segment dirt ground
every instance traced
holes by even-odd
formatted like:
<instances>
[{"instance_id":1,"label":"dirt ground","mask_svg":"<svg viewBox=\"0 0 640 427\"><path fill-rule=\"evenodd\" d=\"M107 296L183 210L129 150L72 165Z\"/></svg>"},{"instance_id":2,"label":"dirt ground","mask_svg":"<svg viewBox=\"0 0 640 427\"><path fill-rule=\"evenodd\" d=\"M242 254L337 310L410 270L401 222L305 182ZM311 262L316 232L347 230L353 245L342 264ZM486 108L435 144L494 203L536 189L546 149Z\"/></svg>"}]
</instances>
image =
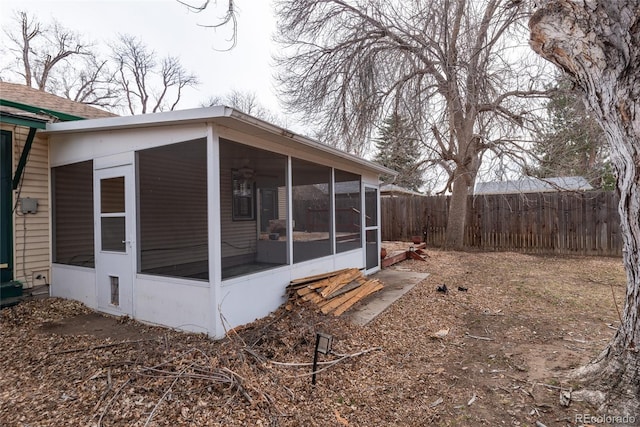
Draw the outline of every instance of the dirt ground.
<instances>
[{"instance_id":1,"label":"dirt ground","mask_svg":"<svg viewBox=\"0 0 640 427\"><path fill-rule=\"evenodd\" d=\"M174 426L178 425L219 426L536 426L536 421L548 426L581 426L581 414L603 415L583 402L572 400L568 407L560 406L560 394L578 386L566 376L572 369L590 361L603 349L619 323L614 298L621 304L626 279L620 258L539 256L511 253L450 253L430 250L428 261L407 260L390 268L431 274L366 326L351 325L344 317L322 316L303 304L290 310L281 309L267 318L230 332L226 339L215 342L202 335L188 334L96 314L78 303L56 299L31 301L2 311L0 327L0 426ZM320 355L321 369L314 387L310 375L316 331L333 335L333 355ZM445 283L447 294L435 290ZM386 243L390 250L404 245Z\"/></svg>"}]
</instances>

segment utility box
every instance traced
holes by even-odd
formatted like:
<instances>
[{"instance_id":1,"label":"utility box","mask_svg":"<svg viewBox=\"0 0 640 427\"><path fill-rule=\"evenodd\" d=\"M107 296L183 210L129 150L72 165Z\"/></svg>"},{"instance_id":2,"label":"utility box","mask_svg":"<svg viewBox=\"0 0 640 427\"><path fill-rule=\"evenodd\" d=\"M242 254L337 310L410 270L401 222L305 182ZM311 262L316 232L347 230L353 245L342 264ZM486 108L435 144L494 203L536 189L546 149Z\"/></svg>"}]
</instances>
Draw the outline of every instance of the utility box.
<instances>
[{"instance_id":1,"label":"utility box","mask_svg":"<svg viewBox=\"0 0 640 427\"><path fill-rule=\"evenodd\" d=\"M25 214L30 213L37 213L38 203L37 199L35 199L27 197L27 198L20 198L21 213Z\"/></svg>"}]
</instances>

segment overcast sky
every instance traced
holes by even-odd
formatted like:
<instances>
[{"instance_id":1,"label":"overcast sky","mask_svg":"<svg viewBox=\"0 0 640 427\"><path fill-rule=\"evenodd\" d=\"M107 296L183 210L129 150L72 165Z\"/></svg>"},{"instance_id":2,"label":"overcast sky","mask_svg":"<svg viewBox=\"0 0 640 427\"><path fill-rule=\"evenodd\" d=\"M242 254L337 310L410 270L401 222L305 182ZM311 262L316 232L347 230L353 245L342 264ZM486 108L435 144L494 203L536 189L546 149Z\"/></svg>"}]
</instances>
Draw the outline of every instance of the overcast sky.
<instances>
[{"instance_id":1,"label":"overcast sky","mask_svg":"<svg viewBox=\"0 0 640 427\"><path fill-rule=\"evenodd\" d=\"M38 17L40 21L50 22L53 17L66 28L80 32L84 36L102 45L115 38L118 33L134 35L163 57L168 54L180 57L182 64L199 77L201 84L196 91L191 90L178 105L182 109L197 107L211 96L223 95L234 89L246 92L255 92L261 104L276 113L280 110L273 85L272 56L274 45L271 41L275 26L275 19L271 0L233 0L238 12L238 45L228 53L214 50L230 47L226 39L230 33L225 31L201 28L198 24L211 24L217 22L227 9L227 0L211 1L210 7L204 12L196 14L174 0L0 0L0 25L4 31L10 23L16 10L24 10ZM195 5L200 0L192 0Z\"/></svg>"}]
</instances>

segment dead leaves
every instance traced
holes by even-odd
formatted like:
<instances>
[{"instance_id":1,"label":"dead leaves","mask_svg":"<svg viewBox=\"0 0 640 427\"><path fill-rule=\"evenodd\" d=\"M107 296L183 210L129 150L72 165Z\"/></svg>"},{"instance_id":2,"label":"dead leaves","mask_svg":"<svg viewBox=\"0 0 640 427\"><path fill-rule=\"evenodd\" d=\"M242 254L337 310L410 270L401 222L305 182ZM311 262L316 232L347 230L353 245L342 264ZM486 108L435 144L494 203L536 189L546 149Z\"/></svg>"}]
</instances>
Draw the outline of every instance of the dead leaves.
<instances>
[{"instance_id":1,"label":"dead leaves","mask_svg":"<svg viewBox=\"0 0 640 427\"><path fill-rule=\"evenodd\" d=\"M569 389L562 382L563 369L550 369L544 364L563 354L572 330L581 338L586 330L600 334L591 339L594 357L613 331L605 323L618 322L614 306L601 303L612 299L608 281L624 282L624 272L618 260L597 258L551 258L509 253L451 253L432 251L426 262L407 260L391 268L431 273L424 283L416 286L365 327L355 326L339 317L323 315L314 303L290 302L291 311L281 310L266 318L234 330L226 339L215 342L205 336L149 327L130 320L117 324L114 337L83 333L63 334L62 329L92 312L78 303L53 299L26 303L0 312L0 424L10 426L30 425L47 426L142 426L149 420L148 426L269 426L484 425L535 425L536 421L563 419L585 408L573 391L569 408L559 406L558 391ZM376 350L330 364L342 356L322 355L318 383L312 389L310 378L316 331L334 335L334 351L350 356L375 345ZM435 284L446 283L452 287L472 285L473 292L450 292L445 299L434 292ZM355 289L323 286L311 290L315 294L337 297ZM545 387L531 388L531 376L544 370ZM570 289L585 289L589 291L570 293ZM584 277L595 277L599 283L590 282ZM537 350L536 364L530 355Z\"/></svg>"}]
</instances>

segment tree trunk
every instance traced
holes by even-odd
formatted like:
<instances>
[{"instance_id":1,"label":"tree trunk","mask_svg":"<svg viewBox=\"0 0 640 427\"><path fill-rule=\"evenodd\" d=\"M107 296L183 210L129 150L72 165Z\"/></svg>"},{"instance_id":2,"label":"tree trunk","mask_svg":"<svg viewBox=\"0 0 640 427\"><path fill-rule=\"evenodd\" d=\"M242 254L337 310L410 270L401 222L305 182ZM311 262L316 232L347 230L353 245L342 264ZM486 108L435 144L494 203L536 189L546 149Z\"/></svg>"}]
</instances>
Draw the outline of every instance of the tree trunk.
<instances>
[{"instance_id":1,"label":"tree trunk","mask_svg":"<svg viewBox=\"0 0 640 427\"><path fill-rule=\"evenodd\" d=\"M638 347L640 340L639 304L640 300L640 0L610 0L606 2L561 0L542 2L530 21L532 47L542 56L560 66L571 75L584 92L586 101L604 130L611 149L611 160L617 176L617 187L620 197L619 210L623 240L623 260L627 275L627 283L624 310L621 316L621 324L611 342L598 359L578 372L588 388L582 394L599 404L602 413L640 417L640 353Z\"/></svg>"},{"instance_id":2,"label":"tree trunk","mask_svg":"<svg viewBox=\"0 0 640 427\"><path fill-rule=\"evenodd\" d=\"M447 222L445 245L445 249L452 250L461 250L464 246L464 235L467 212L469 183L468 173L462 170L464 168L459 167L455 170Z\"/></svg>"}]
</instances>

